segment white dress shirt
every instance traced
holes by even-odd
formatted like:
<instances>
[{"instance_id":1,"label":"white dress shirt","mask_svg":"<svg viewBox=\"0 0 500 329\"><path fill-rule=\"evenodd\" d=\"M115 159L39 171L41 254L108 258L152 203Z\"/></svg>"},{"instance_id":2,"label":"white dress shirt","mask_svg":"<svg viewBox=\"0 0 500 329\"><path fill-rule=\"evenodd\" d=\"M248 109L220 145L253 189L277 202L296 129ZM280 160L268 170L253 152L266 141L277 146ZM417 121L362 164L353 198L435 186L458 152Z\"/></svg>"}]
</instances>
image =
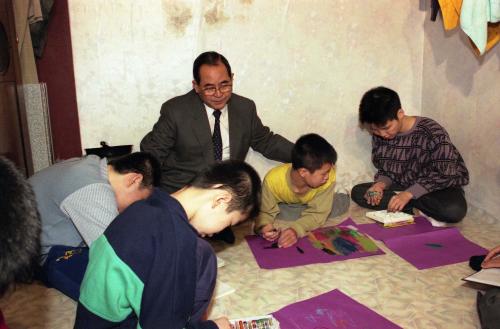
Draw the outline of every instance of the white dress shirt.
<instances>
[{"instance_id":1,"label":"white dress shirt","mask_svg":"<svg viewBox=\"0 0 500 329\"><path fill-rule=\"evenodd\" d=\"M222 143L222 161L230 158L229 130L228 115L227 104L219 111L221 112L220 121L220 127ZM214 109L210 108L208 105L204 104L210 126L210 129L212 136L213 134L215 122L215 118L213 114Z\"/></svg>"}]
</instances>

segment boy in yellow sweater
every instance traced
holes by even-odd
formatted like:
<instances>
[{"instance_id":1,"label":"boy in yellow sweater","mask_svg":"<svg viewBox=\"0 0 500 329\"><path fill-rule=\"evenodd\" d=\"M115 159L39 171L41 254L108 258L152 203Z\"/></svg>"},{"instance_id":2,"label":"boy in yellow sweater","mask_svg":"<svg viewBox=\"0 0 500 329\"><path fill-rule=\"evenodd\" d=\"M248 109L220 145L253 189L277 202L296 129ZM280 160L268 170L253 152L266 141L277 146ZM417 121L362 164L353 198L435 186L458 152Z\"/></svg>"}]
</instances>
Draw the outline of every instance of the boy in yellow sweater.
<instances>
[{"instance_id":1,"label":"boy in yellow sweater","mask_svg":"<svg viewBox=\"0 0 500 329\"><path fill-rule=\"evenodd\" d=\"M282 164L270 170L265 177L263 181L261 210L255 224L255 231L269 241L277 241L279 247L284 248L292 246L297 242L298 238L323 225L331 212L334 198L335 172L335 165L337 158L337 154L334 148L322 137L316 134L308 134L300 137L296 142L292 151L292 163ZM298 204L301 211L299 218L292 222L288 228L281 230L273 224L283 207L292 207Z\"/></svg>"}]
</instances>

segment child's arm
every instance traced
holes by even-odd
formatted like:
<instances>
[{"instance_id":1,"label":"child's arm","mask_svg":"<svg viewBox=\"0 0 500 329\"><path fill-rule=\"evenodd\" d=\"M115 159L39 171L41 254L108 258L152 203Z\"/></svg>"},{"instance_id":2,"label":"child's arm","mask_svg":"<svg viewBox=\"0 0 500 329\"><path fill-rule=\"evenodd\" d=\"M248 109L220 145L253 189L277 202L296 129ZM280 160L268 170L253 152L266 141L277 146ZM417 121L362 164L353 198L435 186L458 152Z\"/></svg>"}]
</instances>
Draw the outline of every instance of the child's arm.
<instances>
[{"instance_id":1,"label":"child's arm","mask_svg":"<svg viewBox=\"0 0 500 329\"><path fill-rule=\"evenodd\" d=\"M290 226L297 234L299 238L305 235L309 232L323 225L326 221L332 209L334 193L334 182L328 188L318 194L307 204L307 208L302 212L301 217Z\"/></svg>"},{"instance_id":2,"label":"child's arm","mask_svg":"<svg viewBox=\"0 0 500 329\"><path fill-rule=\"evenodd\" d=\"M276 217L279 213L278 203L276 199L268 185L265 179L262 190L261 209L259 215L256 220L255 225L255 234L261 234L264 228L268 231L270 231L274 228L273 224Z\"/></svg>"}]
</instances>

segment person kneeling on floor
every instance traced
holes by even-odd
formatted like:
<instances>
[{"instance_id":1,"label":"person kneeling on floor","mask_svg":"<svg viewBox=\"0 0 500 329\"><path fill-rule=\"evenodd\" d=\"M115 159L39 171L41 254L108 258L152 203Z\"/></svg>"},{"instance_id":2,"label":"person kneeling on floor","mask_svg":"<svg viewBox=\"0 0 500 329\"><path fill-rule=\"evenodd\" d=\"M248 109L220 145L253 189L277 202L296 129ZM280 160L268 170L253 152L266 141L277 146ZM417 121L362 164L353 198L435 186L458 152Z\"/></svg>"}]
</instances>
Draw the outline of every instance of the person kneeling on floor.
<instances>
[{"instance_id":1,"label":"person kneeling on floor","mask_svg":"<svg viewBox=\"0 0 500 329\"><path fill-rule=\"evenodd\" d=\"M78 300L80 286L88 261L88 248L104 231L120 212L136 201L146 198L152 193L153 187L159 185L161 173L159 162L151 155L144 152L136 152L110 161L91 155L61 162L40 171L29 179L35 194L42 223L41 246L41 270L38 276L48 287L54 287L74 300Z\"/></svg>"},{"instance_id":2,"label":"person kneeling on floor","mask_svg":"<svg viewBox=\"0 0 500 329\"><path fill-rule=\"evenodd\" d=\"M207 242L199 237L209 236L257 215L260 207L261 182L257 173L249 164L234 160L227 160L212 165L197 175L191 183L171 195L158 189L147 199L131 205L113 221L101 237L91 245L89 263L82 285L75 323L75 329L92 328L218 328L231 329L230 321L224 317L212 321L203 319L214 290L217 268L215 253Z\"/></svg>"}]
</instances>

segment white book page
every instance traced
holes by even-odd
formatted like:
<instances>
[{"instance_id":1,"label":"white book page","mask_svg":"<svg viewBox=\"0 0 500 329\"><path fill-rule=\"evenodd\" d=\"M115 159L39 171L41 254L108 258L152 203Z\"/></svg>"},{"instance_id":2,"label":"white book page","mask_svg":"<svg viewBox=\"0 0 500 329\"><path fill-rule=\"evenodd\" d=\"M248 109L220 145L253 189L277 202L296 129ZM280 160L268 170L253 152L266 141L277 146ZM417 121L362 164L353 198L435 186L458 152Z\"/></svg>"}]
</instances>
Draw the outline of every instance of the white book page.
<instances>
[{"instance_id":1,"label":"white book page","mask_svg":"<svg viewBox=\"0 0 500 329\"><path fill-rule=\"evenodd\" d=\"M475 282L482 283L495 286L500 287L500 268L492 268L490 269L483 269L480 271L472 275L465 278L463 280Z\"/></svg>"},{"instance_id":2,"label":"white book page","mask_svg":"<svg viewBox=\"0 0 500 329\"><path fill-rule=\"evenodd\" d=\"M383 223L395 223L403 221L413 220L413 216L405 213L403 212L387 212L387 210L382 210L378 211L374 211L368 212L366 214L367 217Z\"/></svg>"}]
</instances>

